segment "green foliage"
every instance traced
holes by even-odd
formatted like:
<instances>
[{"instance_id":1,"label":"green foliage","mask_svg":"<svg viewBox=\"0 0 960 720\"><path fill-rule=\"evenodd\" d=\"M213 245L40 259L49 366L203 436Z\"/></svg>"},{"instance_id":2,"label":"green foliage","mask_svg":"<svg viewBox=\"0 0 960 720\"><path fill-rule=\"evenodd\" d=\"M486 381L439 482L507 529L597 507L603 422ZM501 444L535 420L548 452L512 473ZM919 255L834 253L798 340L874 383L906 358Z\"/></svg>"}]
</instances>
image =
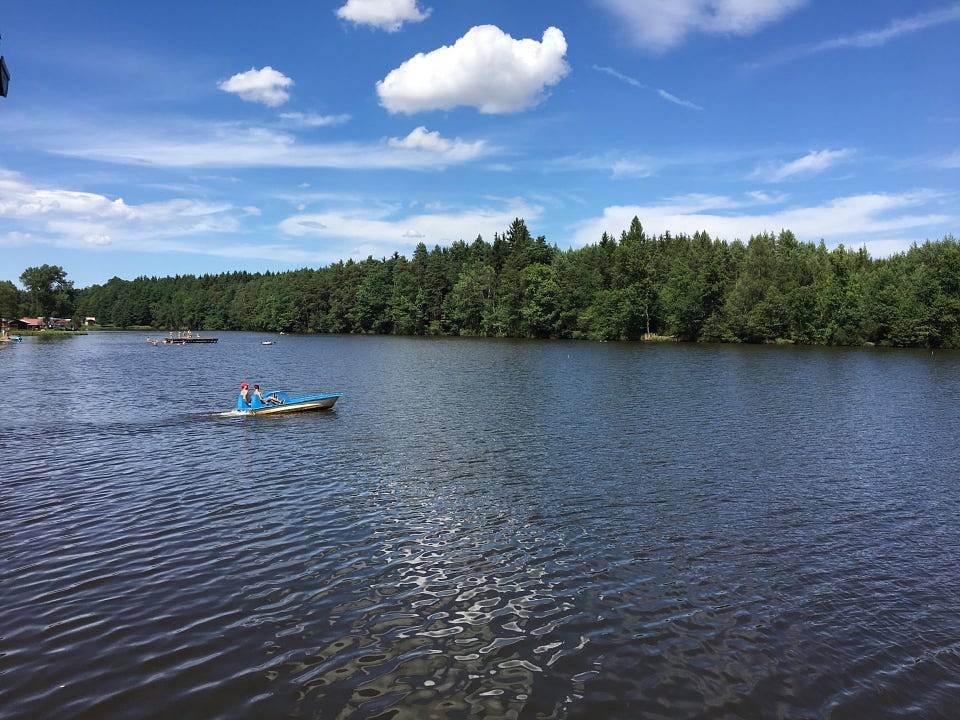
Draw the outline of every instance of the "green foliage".
<instances>
[{"instance_id":1,"label":"green foliage","mask_svg":"<svg viewBox=\"0 0 960 720\"><path fill-rule=\"evenodd\" d=\"M617 240L605 233L597 244L561 252L517 219L502 235L430 249L419 243L409 260L396 253L390 258L340 262L324 268L260 274L240 273L111 281L76 292L76 308L66 308L74 293L61 268L31 268L23 274L28 293L0 284L0 308L18 308L24 296L36 307L53 304L64 314L96 315L101 324L166 328L254 329L266 331L585 338L634 341L648 334L690 340L729 342L787 342L844 345L865 343L933 347L960 347L960 244L951 236L875 261L865 252L799 242L790 231L756 235L744 243L719 241L702 232L692 235L648 235L637 218Z\"/></svg>"},{"instance_id":2,"label":"green foliage","mask_svg":"<svg viewBox=\"0 0 960 720\"><path fill-rule=\"evenodd\" d=\"M521 325L521 333L526 337L548 338L555 335L560 312L560 298L561 294L554 269L547 265L537 263L526 266L521 275L522 288Z\"/></svg>"},{"instance_id":3,"label":"green foliage","mask_svg":"<svg viewBox=\"0 0 960 720\"><path fill-rule=\"evenodd\" d=\"M20 276L20 280L26 288L29 311L40 317L68 317L73 313L75 293L72 282L66 279L67 274L61 266L44 265L26 268Z\"/></svg>"},{"instance_id":4,"label":"green foliage","mask_svg":"<svg viewBox=\"0 0 960 720\"><path fill-rule=\"evenodd\" d=\"M8 281L0 281L0 318L15 318L19 316L21 307L20 292L12 282Z\"/></svg>"},{"instance_id":5,"label":"green foliage","mask_svg":"<svg viewBox=\"0 0 960 720\"><path fill-rule=\"evenodd\" d=\"M496 274L493 267L482 261L474 261L464 267L445 301L445 313L450 331L455 334L476 336L490 334L490 321L494 307L493 303Z\"/></svg>"}]
</instances>

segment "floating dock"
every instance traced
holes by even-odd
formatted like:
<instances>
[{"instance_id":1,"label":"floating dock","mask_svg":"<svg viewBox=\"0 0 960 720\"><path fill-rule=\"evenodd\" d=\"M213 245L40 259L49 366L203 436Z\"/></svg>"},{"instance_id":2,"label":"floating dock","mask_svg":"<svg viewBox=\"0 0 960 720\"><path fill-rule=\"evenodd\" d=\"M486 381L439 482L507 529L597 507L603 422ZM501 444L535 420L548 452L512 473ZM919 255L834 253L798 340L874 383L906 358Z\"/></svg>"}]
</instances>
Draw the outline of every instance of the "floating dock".
<instances>
[{"instance_id":1,"label":"floating dock","mask_svg":"<svg viewBox=\"0 0 960 720\"><path fill-rule=\"evenodd\" d=\"M208 344L218 342L218 338L212 337L205 337L194 334L190 331L185 332L171 333L165 338L161 342L166 345ZM155 340L148 340L151 344L156 345L161 343Z\"/></svg>"}]
</instances>

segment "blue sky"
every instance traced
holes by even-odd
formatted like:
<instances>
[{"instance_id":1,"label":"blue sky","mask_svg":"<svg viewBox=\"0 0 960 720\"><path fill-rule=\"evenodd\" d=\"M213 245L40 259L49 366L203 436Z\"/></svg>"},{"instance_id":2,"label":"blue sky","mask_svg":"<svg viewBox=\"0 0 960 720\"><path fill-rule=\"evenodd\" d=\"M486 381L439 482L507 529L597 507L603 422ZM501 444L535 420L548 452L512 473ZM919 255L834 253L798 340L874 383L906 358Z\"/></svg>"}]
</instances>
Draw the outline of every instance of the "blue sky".
<instances>
[{"instance_id":1,"label":"blue sky","mask_svg":"<svg viewBox=\"0 0 960 720\"><path fill-rule=\"evenodd\" d=\"M89 3L11 2L0 11L0 47L12 74L9 96L0 101L0 279L16 279L25 266L45 262L63 265L80 286L122 276L315 267L341 258L410 253L416 243L442 244L504 229L515 215L562 248L596 241L604 230L619 233L636 213L649 231L706 231L729 240L789 226L801 239L861 247L881 256L960 229L960 3L895 0L843 4L814 0L660 0L508 1L350 0L278 3L226 2L119 3L103 0Z\"/></svg>"}]
</instances>

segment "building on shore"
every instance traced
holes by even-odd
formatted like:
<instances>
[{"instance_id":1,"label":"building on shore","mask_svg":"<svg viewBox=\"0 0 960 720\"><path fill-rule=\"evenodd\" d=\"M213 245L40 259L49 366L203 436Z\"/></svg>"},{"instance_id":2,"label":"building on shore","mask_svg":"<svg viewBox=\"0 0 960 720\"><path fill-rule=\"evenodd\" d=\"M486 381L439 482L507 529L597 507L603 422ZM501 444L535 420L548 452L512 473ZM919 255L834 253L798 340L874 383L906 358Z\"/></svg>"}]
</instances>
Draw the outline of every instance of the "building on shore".
<instances>
[{"instance_id":1,"label":"building on shore","mask_svg":"<svg viewBox=\"0 0 960 720\"><path fill-rule=\"evenodd\" d=\"M44 317L23 317L11 321L10 327L18 329L39 330L44 327Z\"/></svg>"},{"instance_id":2,"label":"building on shore","mask_svg":"<svg viewBox=\"0 0 960 720\"><path fill-rule=\"evenodd\" d=\"M6 321L7 325L10 329L37 330L49 329L66 330L72 330L76 329L74 321L69 318L43 317L20 317L22 318Z\"/></svg>"}]
</instances>

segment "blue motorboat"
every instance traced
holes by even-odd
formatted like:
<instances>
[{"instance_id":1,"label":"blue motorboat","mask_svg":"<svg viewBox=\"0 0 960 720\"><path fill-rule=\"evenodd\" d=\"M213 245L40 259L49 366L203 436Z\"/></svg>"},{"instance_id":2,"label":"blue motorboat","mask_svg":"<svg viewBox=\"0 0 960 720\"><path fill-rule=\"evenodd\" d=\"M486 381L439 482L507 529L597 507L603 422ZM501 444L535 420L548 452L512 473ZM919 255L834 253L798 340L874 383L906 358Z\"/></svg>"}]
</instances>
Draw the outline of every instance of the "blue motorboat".
<instances>
[{"instance_id":1,"label":"blue motorboat","mask_svg":"<svg viewBox=\"0 0 960 720\"><path fill-rule=\"evenodd\" d=\"M255 416L332 409L338 399L343 396L343 393L334 393L296 396L286 392L277 391L263 392L264 398L276 397L281 404L267 403L262 402L255 396L251 396L249 404L244 400L242 395L237 395L236 410L242 414Z\"/></svg>"}]
</instances>

